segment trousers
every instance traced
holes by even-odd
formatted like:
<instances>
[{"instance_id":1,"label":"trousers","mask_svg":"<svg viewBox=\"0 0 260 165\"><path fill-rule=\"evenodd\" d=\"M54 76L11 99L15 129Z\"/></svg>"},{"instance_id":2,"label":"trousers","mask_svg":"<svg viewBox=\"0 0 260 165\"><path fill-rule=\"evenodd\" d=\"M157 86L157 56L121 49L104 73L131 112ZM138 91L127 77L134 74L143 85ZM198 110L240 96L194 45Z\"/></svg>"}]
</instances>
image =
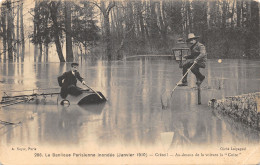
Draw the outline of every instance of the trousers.
<instances>
[{"instance_id":1,"label":"trousers","mask_svg":"<svg viewBox=\"0 0 260 165\"><path fill-rule=\"evenodd\" d=\"M200 73L200 68L203 68L197 64L196 64L191 68L191 72L196 76L197 81L200 80L202 80L204 77L205 76ZM185 75L185 74L192 65L193 65L193 62L189 61L191 62L188 62L183 64L183 75ZM188 74L186 74L187 75L183 78L182 82L185 83L187 82L187 78Z\"/></svg>"},{"instance_id":2,"label":"trousers","mask_svg":"<svg viewBox=\"0 0 260 165\"><path fill-rule=\"evenodd\" d=\"M74 85L71 85L67 87L62 87L61 90L60 94L63 99L67 97L68 94L75 96L77 96L81 94L82 94L82 89Z\"/></svg>"}]
</instances>

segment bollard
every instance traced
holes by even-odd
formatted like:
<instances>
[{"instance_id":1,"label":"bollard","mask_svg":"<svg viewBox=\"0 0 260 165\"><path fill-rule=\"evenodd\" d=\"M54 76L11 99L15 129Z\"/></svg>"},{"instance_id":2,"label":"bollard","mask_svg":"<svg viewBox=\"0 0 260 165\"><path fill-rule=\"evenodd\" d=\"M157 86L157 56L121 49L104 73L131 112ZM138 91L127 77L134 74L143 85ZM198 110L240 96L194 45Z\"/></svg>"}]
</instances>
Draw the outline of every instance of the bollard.
<instances>
[{"instance_id":1,"label":"bollard","mask_svg":"<svg viewBox=\"0 0 260 165\"><path fill-rule=\"evenodd\" d=\"M197 84L198 96L198 105L202 104L201 103L201 91L200 84Z\"/></svg>"}]
</instances>

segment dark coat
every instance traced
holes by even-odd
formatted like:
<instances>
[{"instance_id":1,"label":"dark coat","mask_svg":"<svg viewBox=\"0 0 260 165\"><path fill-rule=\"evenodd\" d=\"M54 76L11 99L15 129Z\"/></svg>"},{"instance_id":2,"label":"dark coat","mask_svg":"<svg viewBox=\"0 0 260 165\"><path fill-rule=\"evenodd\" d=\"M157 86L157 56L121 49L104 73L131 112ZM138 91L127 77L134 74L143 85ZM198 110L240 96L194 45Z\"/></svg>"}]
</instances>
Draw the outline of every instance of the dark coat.
<instances>
[{"instance_id":1,"label":"dark coat","mask_svg":"<svg viewBox=\"0 0 260 165\"><path fill-rule=\"evenodd\" d=\"M199 66L203 68L207 67L206 66L207 55L205 46L202 44L198 42L197 42L191 46L190 49L191 52L190 55L189 55L184 58L188 59L187 62L192 62L192 64L195 60Z\"/></svg>"},{"instance_id":2,"label":"dark coat","mask_svg":"<svg viewBox=\"0 0 260 165\"><path fill-rule=\"evenodd\" d=\"M68 87L72 85L76 86L77 82L77 78L81 83L83 80L84 79L80 76L79 72L76 71L75 73L75 77L72 73L72 71L69 71L62 74L62 75L58 77L58 82L60 87Z\"/></svg>"},{"instance_id":3,"label":"dark coat","mask_svg":"<svg viewBox=\"0 0 260 165\"><path fill-rule=\"evenodd\" d=\"M62 75L58 77L58 81L59 85L61 88L61 96L62 98L66 98L68 94L70 94L76 96L81 94L82 93L81 89L76 86L77 82L77 78L81 83L83 80L83 79L77 71L75 73L75 77L72 73L72 71L69 71L62 74Z\"/></svg>"}]
</instances>

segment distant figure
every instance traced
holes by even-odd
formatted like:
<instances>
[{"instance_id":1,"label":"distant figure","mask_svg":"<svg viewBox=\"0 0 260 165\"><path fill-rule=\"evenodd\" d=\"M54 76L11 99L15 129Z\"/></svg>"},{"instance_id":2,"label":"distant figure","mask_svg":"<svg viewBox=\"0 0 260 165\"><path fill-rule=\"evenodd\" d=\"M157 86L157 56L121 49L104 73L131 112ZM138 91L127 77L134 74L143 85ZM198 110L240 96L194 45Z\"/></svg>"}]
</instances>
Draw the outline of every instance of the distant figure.
<instances>
[{"instance_id":1,"label":"distant figure","mask_svg":"<svg viewBox=\"0 0 260 165\"><path fill-rule=\"evenodd\" d=\"M66 98L68 94L70 94L74 96L78 96L78 95L82 94L82 89L76 86L77 80L77 79L84 85L85 85L85 81L83 81L83 79L80 75L78 71L77 72L78 66L80 64L76 63L72 63L71 66L71 70L62 74L62 75L58 77L58 81L59 85L61 88L61 92L60 94L62 98Z\"/></svg>"},{"instance_id":2,"label":"distant figure","mask_svg":"<svg viewBox=\"0 0 260 165\"><path fill-rule=\"evenodd\" d=\"M199 36L195 36L193 33L189 33L191 34L188 34L188 39L185 41L191 44L190 51L190 55L185 56L186 60L187 59L183 64L183 74L184 76L187 71L193 64L195 61L195 65L191 68L192 73L196 76L197 81L197 85L200 85L203 81L205 78L205 76L201 74L199 68L205 68L206 66L206 61L207 57L206 50L205 46L199 42L198 41ZM181 84L178 84L178 86L186 86L188 85L187 78L188 73L183 79Z\"/></svg>"}]
</instances>

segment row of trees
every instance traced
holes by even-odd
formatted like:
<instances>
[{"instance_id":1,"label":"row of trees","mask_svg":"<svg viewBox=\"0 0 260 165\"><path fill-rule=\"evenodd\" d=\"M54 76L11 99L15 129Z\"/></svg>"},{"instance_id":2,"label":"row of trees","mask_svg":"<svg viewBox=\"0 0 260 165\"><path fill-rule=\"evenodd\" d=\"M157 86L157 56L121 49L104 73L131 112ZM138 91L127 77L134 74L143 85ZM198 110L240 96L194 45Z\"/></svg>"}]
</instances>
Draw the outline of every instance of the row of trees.
<instances>
[{"instance_id":1,"label":"row of trees","mask_svg":"<svg viewBox=\"0 0 260 165\"><path fill-rule=\"evenodd\" d=\"M181 0L177 1L169 0L158 1L154 0L146 1L129 1L117 2L116 6L111 11L111 32L115 47L114 50L118 50L122 48L122 45L128 45L124 47L123 46L124 54L141 54L152 53L161 54L170 53L170 48L173 47L178 37L186 38L188 34L192 32L201 37L201 41L206 45L209 53L209 57L217 57L226 58L247 56L251 58L260 57L258 49L260 44L259 8L260 6L258 2L251 0L246 1L240 0L213 0L209 1L205 0ZM255 49L255 52L250 51Z\"/></svg>"},{"instance_id":2,"label":"row of trees","mask_svg":"<svg viewBox=\"0 0 260 165\"><path fill-rule=\"evenodd\" d=\"M0 34L2 46L3 48L1 52L0 51L1 59L3 56L4 62L7 58L7 53L8 55L8 59L11 60L19 60L21 55L21 59L24 60L25 46L25 42L23 16L23 0L19 1L21 2L15 2L7 1L2 3L1 10L0 27L1 25ZM14 22L16 22L16 28L15 30ZM13 52L15 51L16 52L15 57L13 53ZM16 16L16 21L15 19ZM21 54L20 52L21 49Z\"/></svg>"},{"instance_id":3,"label":"row of trees","mask_svg":"<svg viewBox=\"0 0 260 165\"><path fill-rule=\"evenodd\" d=\"M47 0L43 1L35 0L35 7L29 11L33 18L33 29L29 29L29 36L30 40L35 46L35 61L48 61L49 44L54 44L60 61L73 61L77 54L95 56L100 54L109 60L121 58L123 56L135 54L169 54L177 38L181 37L186 38L187 34L191 32L201 36L201 40L207 47L209 57L218 57L225 58L246 56L252 58L260 57L258 53L260 42L259 3L252 0L245 1L241 0L165 0L161 1L157 0L108 1L53 1ZM8 52L8 59L13 60L15 56L19 60L19 50L22 49L22 58L24 54L24 40L23 16L23 1L7 0L2 2L1 11L1 24L0 33L3 45L3 51L2 55L6 58L5 52ZM63 42L66 46L66 59L63 53Z\"/></svg>"},{"instance_id":4,"label":"row of trees","mask_svg":"<svg viewBox=\"0 0 260 165\"><path fill-rule=\"evenodd\" d=\"M35 1L34 16L34 29L33 33L29 36L34 44L38 46L40 51L38 56L39 62L42 58L42 48L44 44L45 49L45 53L48 53L48 47L53 41L55 45L60 62L70 61L74 61L73 50L73 45L78 46L82 52L82 47L84 47L86 52L88 46L90 45L94 46L100 37L98 34L100 28L96 26L97 21L93 19L94 15L93 6L90 5L89 2L83 1L77 4L69 1L64 2L58 1L41 1L39 2ZM65 59L62 50L61 42L66 42L66 61ZM48 54L45 54L45 58L48 58Z\"/></svg>"}]
</instances>

